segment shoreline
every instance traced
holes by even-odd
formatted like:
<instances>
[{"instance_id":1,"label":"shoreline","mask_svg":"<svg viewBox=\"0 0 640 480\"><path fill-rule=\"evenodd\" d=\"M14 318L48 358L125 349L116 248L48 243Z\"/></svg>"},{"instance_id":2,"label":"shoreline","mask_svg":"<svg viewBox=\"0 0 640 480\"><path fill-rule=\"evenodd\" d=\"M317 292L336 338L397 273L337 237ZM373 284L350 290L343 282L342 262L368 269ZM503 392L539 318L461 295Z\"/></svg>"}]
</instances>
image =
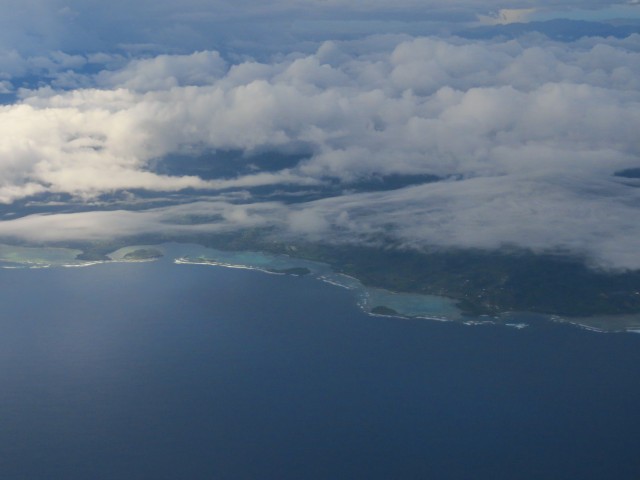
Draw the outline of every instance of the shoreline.
<instances>
[{"instance_id":1,"label":"shoreline","mask_svg":"<svg viewBox=\"0 0 640 480\"><path fill-rule=\"evenodd\" d=\"M588 331L598 333L640 333L640 314L606 315L599 315L591 317L571 317L549 314L540 314L533 312L505 312L492 316L493 320L483 320L481 316L477 318L463 315L458 318L425 314L383 314L371 312L372 307L367 305L368 289L378 290L390 295L402 295L406 293L366 286L357 278L338 272L330 274L312 270L312 278L334 286L352 291L362 290L364 299L357 300L358 307L370 316L405 319L420 319L444 322L454 322L472 326L493 324L521 330L531 326L527 322L509 318L514 315L534 314L545 320L555 323L566 324ZM0 259L0 268L8 270L25 269L38 269L55 267L78 268L110 263L145 263L161 260L162 257L131 259L122 259L122 251L137 249L147 246L131 245L117 250L108 255L109 260L81 261L46 261L22 259ZM268 268L239 263L235 263L184 256L170 257L165 258L175 264L203 265L246 270L253 270L272 275L287 276L287 272L275 271ZM166 245L172 248L190 244L171 243ZM270 257L274 256L267 252L249 252ZM456 299L429 295L429 297L440 298L451 301ZM215 251L217 250L195 245L198 249ZM285 257L293 260L308 261L287 255ZM224 252L233 254L246 253L242 251ZM330 275L345 279L343 283ZM158 244L153 246L162 248L163 244ZM18 247L22 251L28 247ZM329 265L321 264L330 270ZM117 251L119 255L111 257ZM406 292L409 295L419 295Z\"/></svg>"}]
</instances>

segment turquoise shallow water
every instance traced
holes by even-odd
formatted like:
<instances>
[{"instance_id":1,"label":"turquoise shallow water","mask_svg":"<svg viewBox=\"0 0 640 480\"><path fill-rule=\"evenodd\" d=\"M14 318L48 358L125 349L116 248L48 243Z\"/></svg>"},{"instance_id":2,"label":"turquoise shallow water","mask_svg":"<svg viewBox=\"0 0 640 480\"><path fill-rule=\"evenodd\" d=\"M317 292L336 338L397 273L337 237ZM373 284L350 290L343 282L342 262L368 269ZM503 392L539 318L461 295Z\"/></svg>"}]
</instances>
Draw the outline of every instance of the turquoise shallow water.
<instances>
[{"instance_id":1,"label":"turquoise shallow water","mask_svg":"<svg viewBox=\"0 0 640 480\"><path fill-rule=\"evenodd\" d=\"M154 249L162 251L165 258L181 265L187 264L253 270L282 276L287 269L307 269L309 277L353 291L356 304L366 312L376 311L376 307L386 307L392 316L420 318L445 321L450 320L460 321L469 325L499 324L517 328L524 328L528 326L526 318L540 317L553 321L569 322L596 331L601 331L602 325L608 325L607 330L624 330L635 331L640 321L636 315L631 315L625 320L620 317L564 318L553 316L523 314L519 312L506 312L496 317L486 316L474 317L464 316L453 299L438 296L402 293L364 286L358 279L334 272L328 265L283 255L246 251L242 252L224 251L191 244L166 243L161 245L135 245L122 248L109 255L112 263L140 263L154 260L134 260L125 258L127 254L139 249ZM59 248L39 248L17 247L0 244L0 268L8 269L25 268L35 269L53 267L86 267L106 263L101 261L80 261L75 259L78 250Z\"/></svg>"},{"instance_id":2,"label":"turquoise shallow water","mask_svg":"<svg viewBox=\"0 0 640 480\"><path fill-rule=\"evenodd\" d=\"M423 317L451 320L456 320L460 318L460 311L455 305L455 301L442 297L391 292L383 289L365 287L360 281L352 277L336 273L327 265L282 255L273 255L260 252L229 252L193 246L174 246L167 246L167 253L175 257L182 258L184 262L201 263L205 261L215 261L223 266L240 268L245 267L264 271L275 270L284 270L292 268L305 268L309 270L312 277L337 286L352 290L356 293L359 305L367 312L378 306L385 306L394 310L400 315Z\"/></svg>"},{"instance_id":3,"label":"turquoise shallow water","mask_svg":"<svg viewBox=\"0 0 640 480\"><path fill-rule=\"evenodd\" d=\"M377 306L385 306L394 310L403 315L419 317L427 317L445 319L460 319L460 310L455 306L455 302L446 298L434 296L390 292L386 290L373 288L365 288L363 293L364 297L363 301L368 310Z\"/></svg>"},{"instance_id":4,"label":"turquoise shallow water","mask_svg":"<svg viewBox=\"0 0 640 480\"><path fill-rule=\"evenodd\" d=\"M393 309L400 315L447 319L459 319L461 313L455 306L455 302L446 298L426 295L418 295L390 292L385 290L365 287L357 279L333 272L331 268L325 264L294 258L289 256L247 251L241 252L225 251L207 248L197 245L172 243L160 245L137 245L124 247L108 255L116 262L126 261L125 256L134 250L153 248L161 251L164 255L180 264L197 264L259 270L266 273L272 273L293 268L305 268L310 272L310 276L328 283L355 291L357 295L357 302L366 312L378 306L385 306ZM91 266L101 262L86 262L75 260L78 250L58 248L29 248L0 245L0 264L10 268L27 267Z\"/></svg>"},{"instance_id":5,"label":"turquoise shallow water","mask_svg":"<svg viewBox=\"0 0 640 480\"><path fill-rule=\"evenodd\" d=\"M62 248L34 248L6 245L0 244L0 264L29 267L47 266L79 263L74 258L81 252L78 250Z\"/></svg>"}]
</instances>

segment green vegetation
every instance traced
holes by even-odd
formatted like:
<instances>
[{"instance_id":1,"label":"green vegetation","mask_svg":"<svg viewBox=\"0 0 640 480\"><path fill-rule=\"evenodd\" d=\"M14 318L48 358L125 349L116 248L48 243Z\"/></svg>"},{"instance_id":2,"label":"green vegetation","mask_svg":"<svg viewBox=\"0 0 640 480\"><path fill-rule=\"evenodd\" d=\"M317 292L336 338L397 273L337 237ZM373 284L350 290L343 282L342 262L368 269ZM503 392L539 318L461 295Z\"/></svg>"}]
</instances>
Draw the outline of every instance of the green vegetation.
<instances>
[{"instance_id":1,"label":"green vegetation","mask_svg":"<svg viewBox=\"0 0 640 480\"><path fill-rule=\"evenodd\" d=\"M312 272L308 268L302 267L291 267L293 268L279 269L268 269L269 272L274 273L290 275L297 276L302 276L310 274Z\"/></svg>"},{"instance_id":2,"label":"green vegetation","mask_svg":"<svg viewBox=\"0 0 640 480\"><path fill-rule=\"evenodd\" d=\"M369 311L373 314L382 315L398 315L398 312L391 308L384 306L377 306L373 308Z\"/></svg>"},{"instance_id":3,"label":"green vegetation","mask_svg":"<svg viewBox=\"0 0 640 480\"><path fill-rule=\"evenodd\" d=\"M579 259L557 255L542 255L524 251L494 252L475 250L457 250L435 251L426 253L369 247L319 246L296 247L296 252L306 257L331 264L336 270L360 279L365 285L379 287L394 291L439 295L456 299L464 312L472 315L501 313L507 311L523 311L572 316L588 316L600 314L624 314L640 312L640 272L609 273L590 269Z\"/></svg>"},{"instance_id":4,"label":"green vegetation","mask_svg":"<svg viewBox=\"0 0 640 480\"><path fill-rule=\"evenodd\" d=\"M109 242L73 246L83 250L85 255L103 255L125 245L140 244L157 244L169 241L196 243L207 247L230 251L254 250L312 260L328 264L337 272L356 277L365 285L401 292L437 295L455 299L462 310L468 315L497 314L512 311L525 311L574 317L590 317L598 315L640 314L640 271L614 272L599 271L589 268L582 259L560 254L536 254L529 251L513 249L496 251L448 249L423 252L404 250L391 245L384 247L328 244L280 240L271 229L251 229L235 233L181 237L156 237L142 236ZM304 274L302 271L277 273Z\"/></svg>"},{"instance_id":5,"label":"green vegetation","mask_svg":"<svg viewBox=\"0 0 640 480\"><path fill-rule=\"evenodd\" d=\"M598 315L640 313L640 271L608 272L590 269L582 259L560 254L536 254L529 251L514 249L494 251L450 249L425 252L412 251L391 247L336 245L302 242L283 242L270 240L269 232L254 230L235 235L209 237L204 244L213 248L235 250L258 250L273 253L284 253L297 257L329 264L335 271L356 277L365 285L401 292L438 295L457 299L460 308L469 315L497 314L509 311L524 311L578 317Z\"/></svg>"}]
</instances>

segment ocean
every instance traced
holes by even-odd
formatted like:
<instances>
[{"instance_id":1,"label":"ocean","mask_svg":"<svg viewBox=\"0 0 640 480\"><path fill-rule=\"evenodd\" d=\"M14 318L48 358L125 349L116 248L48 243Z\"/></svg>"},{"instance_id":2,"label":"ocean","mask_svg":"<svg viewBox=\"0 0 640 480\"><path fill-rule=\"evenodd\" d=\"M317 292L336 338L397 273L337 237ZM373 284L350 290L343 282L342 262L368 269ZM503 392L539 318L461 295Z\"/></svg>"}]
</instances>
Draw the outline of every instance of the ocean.
<instances>
[{"instance_id":1,"label":"ocean","mask_svg":"<svg viewBox=\"0 0 640 480\"><path fill-rule=\"evenodd\" d=\"M198 479L630 479L640 479L640 335L631 333L602 334L530 317L525 329L367 315L358 305L357 293L307 276L298 277L208 265L176 264L167 257L155 262L102 264L81 268L0 269L0 476L3 480Z\"/></svg>"}]
</instances>

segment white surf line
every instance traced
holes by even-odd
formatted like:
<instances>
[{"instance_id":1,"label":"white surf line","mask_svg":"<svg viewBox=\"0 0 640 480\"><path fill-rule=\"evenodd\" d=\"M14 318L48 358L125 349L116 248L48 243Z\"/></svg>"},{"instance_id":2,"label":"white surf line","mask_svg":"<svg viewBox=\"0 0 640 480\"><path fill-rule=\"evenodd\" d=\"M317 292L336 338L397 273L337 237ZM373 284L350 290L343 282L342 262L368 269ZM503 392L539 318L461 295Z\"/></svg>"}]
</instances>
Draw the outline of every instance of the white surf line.
<instances>
[{"instance_id":1,"label":"white surf line","mask_svg":"<svg viewBox=\"0 0 640 480\"><path fill-rule=\"evenodd\" d=\"M183 257L174 259L174 263L179 264L201 265L210 266L217 266L226 268L258 271L264 273L274 275L287 275L282 272L276 272L266 269L247 265L237 264L233 264L211 260L201 261L189 260Z\"/></svg>"}]
</instances>

